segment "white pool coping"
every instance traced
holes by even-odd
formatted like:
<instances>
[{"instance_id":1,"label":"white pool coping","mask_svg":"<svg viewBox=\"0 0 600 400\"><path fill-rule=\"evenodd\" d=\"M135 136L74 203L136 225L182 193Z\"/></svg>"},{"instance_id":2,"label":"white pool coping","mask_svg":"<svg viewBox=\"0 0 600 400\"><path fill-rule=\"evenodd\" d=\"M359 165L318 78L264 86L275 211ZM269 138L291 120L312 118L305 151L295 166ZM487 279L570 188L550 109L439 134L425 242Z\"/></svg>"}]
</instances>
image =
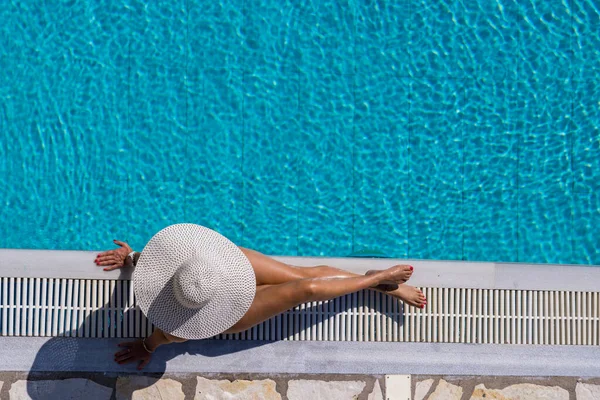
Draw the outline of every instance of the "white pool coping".
<instances>
[{"instance_id":1,"label":"white pool coping","mask_svg":"<svg viewBox=\"0 0 600 400\"><path fill-rule=\"evenodd\" d=\"M395 264L408 264L414 266L415 272L410 282L414 286L427 287L538 290L592 291L598 291L600 279L600 266L506 263L459 261L411 260L403 259L297 257L274 256L275 259L297 266L330 265L357 273L363 273L370 269L382 269ZM97 279L130 279L132 270L119 270L106 272L93 263L98 251L27 250L15 249L0 249L0 276L7 277Z\"/></svg>"}]
</instances>

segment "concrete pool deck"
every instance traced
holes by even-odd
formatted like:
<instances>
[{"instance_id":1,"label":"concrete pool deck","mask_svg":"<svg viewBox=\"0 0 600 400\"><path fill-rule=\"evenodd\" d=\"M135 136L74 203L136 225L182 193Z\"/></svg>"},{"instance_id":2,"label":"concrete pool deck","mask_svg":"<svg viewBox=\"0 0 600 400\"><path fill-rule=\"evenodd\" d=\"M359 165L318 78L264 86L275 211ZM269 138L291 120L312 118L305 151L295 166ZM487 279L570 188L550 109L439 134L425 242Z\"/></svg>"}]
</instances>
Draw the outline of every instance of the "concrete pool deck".
<instances>
[{"instance_id":1,"label":"concrete pool deck","mask_svg":"<svg viewBox=\"0 0 600 400\"><path fill-rule=\"evenodd\" d=\"M160 347L144 372L149 373L250 373L315 374L397 374L519 376L600 376L600 346L588 346L473 345L450 343L405 343L289 341L250 341L200 340ZM0 342L0 371L127 373L137 372L132 366L120 366L113 362L112 355L117 349L117 344L128 339L1 337Z\"/></svg>"}]
</instances>

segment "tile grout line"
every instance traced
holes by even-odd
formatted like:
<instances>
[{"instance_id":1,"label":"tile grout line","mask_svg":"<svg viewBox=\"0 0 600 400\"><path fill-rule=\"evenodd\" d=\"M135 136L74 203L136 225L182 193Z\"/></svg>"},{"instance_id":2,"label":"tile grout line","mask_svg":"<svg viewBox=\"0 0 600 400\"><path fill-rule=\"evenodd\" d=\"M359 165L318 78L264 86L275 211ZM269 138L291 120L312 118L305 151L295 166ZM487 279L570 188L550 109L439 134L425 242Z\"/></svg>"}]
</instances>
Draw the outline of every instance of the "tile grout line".
<instances>
[{"instance_id":1,"label":"tile grout line","mask_svg":"<svg viewBox=\"0 0 600 400\"><path fill-rule=\"evenodd\" d=\"M408 127L407 131L408 135L407 152L407 156L408 182L409 192L412 192L412 177L411 150L412 126L412 115L413 93L413 83L412 78L409 82L409 91L408 95L409 99L408 112ZM406 255L407 258L410 258L411 251L410 250L411 244L410 235L410 231L409 222L406 225L406 231L405 233L407 242ZM409 209L412 204L409 204Z\"/></svg>"},{"instance_id":2,"label":"tile grout line","mask_svg":"<svg viewBox=\"0 0 600 400\"><path fill-rule=\"evenodd\" d=\"M356 38L358 30L357 28L358 24L358 11L355 6L353 20L354 26L352 55L353 53L353 69L352 94L353 96L352 101L353 105L352 128L352 142L351 149L352 171L352 243L351 250L353 254L356 250L356 208L357 198L356 175L356 154L355 149L357 141L356 140L356 78L357 74L356 51L357 42Z\"/></svg>"},{"instance_id":3,"label":"tile grout line","mask_svg":"<svg viewBox=\"0 0 600 400\"><path fill-rule=\"evenodd\" d=\"M575 124L574 120L576 92L576 87L573 82L574 82L573 60L571 57L570 74L571 78L569 82L571 86L571 111L570 109L571 114L569 122L569 127L570 153L571 181L571 207L572 205L571 214L571 260L575 261L576 254L575 247L576 243L575 226L575 186L574 159ZM574 24L573 1L569 0L569 4L571 11L569 16L570 28L570 39L569 37L570 54L573 58L574 51L573 46Z\"/></svg>"},{"instance_id":4,"label":"tile grout line","mask_svg":"<svg viewBox=\"0 0 600 400\"><path fill-rule=\"evenodd\" d=\"M570 231L571 235L571 254L570 258L574 261L576 256L575 253L575 203L575 185L574 162L574 137L575 125L573 121L575 109L575 89L572 78L569 83L571 86L570 103L570 117L568 125L568 137L570 144L570 163L571 185L571 227ZM572 22L572 15L571 17L571 24Z\"/></svg>"},{"instance_id":5,"label":"tile grout line","mask_svg":"<svg viewBox=\"0 0 600 400\"><path fill-rule=\"evenodd\" d=\"M186 99L185 104L185 125L186 129L185 136L185 151L186 157L189 156L189 148L191 139L189 117L189 47L189 27L190 23L189 18L189 0L185 0L186 24L185 53L185 58L184 87ZM187 171L184 170L184 174L180 182L183 187L183 194L189 193L186 182L187 175L190 173L189 168L186 164ZM184 195L184 204L183 220L188 220L186 215L188 208L188 196ZM205 84L202 81L202 86Z\"/></svg>"},{"instance_id":6,"label":"tile grout line","mask_svg":"<svg viewBox=\"0 0 600 400\"><path fill-rule=\"evenodd\" d=\"M300 178L299 174L300 168L300 159L297 159L296 164L296 188L295 192L296 196L296 255L300 256L300 197L299 188ZM296 68L297 90L297 101L296 118L299 118L300 114L301 88L300 72L298 68ZM304 152L301 152L302 155Z\"/></svg>"},{"instance_id":7,"label":"tile grout line","mask_svg":"<svg viewBox=\"0 0 600 400\"><path fill-rule=\"evenodd\" d=\"M132 57L131 44L133 37L132 35L127 44L127 52L128 56L127 65L127 107L126 132L128 133L126 136L131 133L131 109L132 87ZM131 185L133 184L130 173L128 173L126 177L128 192L133 193ZM128 20L129 28L131 28L133 24L132 23L133 14L131 9L129 7L128 12ZM132 154L137 158L138 150L137 152L137 148ZM127 196L128 201L130 201L132 197ZM137 164L137 160L134 160L134 163ZM122 141L125 138L121 138Z\"/></svg>"},{"instance_id":8,"label":"tile grout line","mask_svg":"<svg viewBox=\"0 0 600 400\"><path fill-rule=\"evenodd\" d=\"M520 250L521 236L520 238L521 218L521 190L520 186L521 164L520 160L521 148L521 142L522 136L518 129L518 125L514 123L515 132L517 140L516 151L517 160L516 177L517 208L517 215L516 219L517 224L516 241L516 255L517 263L521 257ZM518 86L522 79L521 75L522 71L521 67L517 61L516 74L516 78L512 84L513 88L518 90ZM518 35L518 45L520 50L522 44L522 35ZM509 105L509 113L513 115L512 109Z\"/></svg>"},{"instance_id":9,"label":"tile grout line","mask_svg":"<svg viewBox=\"0 0 600 400\"><path fill-rule=\"evenodd\" d=\"M460 114L460 122L462 149L462 180L461 203L461 230L462 234L461 240L462 244L461 253L461 259L465 261L465 192L465 181L466 165L465 144L466 140L465 136L464 111L466 108L467 95L466 94L465 81L461 79L462 85L462 110Z\"/></svg>"},{"instance_id":10,"label":"tile grout line","mask_svg":"<svg viewBox=\"0 0 600 400\"><path fill-rule=\"evenodd\" d=\"M245 45L242 52L242 79L241 102L242 113L241 139L242 143L241 154L241 162L242 188L242 216L244 215L244 211L246 207L246 180L247 180L244 172L245 158L245 136L246 132L245 115L246 96L244 91L246 79L246 73L247 67L245 61ZM244 246L248 246L245 242L246 229L246 225L245 221L241 221L241 235L240 240ZM242 7L243 12L242 25L245 29L247 12L245 0L242 0Z\"/></svg>"},{"instance_id":11,"label":"tile grout line","mask_svg":"<svg viewBox=\"0 0 600 400\"><path fill-rule=\"evenodd\" d=\"M356 68L352 80L352 101L353 105L352 128L352 142L351 149L352 171L352 245L351 250L354 254L356 250L356 211L357 195L356 160L356 153L355 149L357 141L356 138Z\"/></svg>"}]
</instances>

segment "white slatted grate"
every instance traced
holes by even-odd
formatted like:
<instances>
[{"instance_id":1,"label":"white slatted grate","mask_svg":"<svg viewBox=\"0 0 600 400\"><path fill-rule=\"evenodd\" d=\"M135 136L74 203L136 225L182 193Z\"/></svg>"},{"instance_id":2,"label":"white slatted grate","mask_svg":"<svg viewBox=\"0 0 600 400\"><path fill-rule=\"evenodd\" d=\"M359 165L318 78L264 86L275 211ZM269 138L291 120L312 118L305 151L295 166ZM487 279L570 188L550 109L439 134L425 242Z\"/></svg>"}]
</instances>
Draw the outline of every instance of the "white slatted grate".
<instances>
[{"instance_id":1,"label":"white slatted grate","mask_svg":"<svg viewBox=\"0 0 600 400\"><path fill-rule=\"evenodd\" d=\"M403 307L402 303L390 297L374 291L362 291L328 301L301 305L245 332L228 335L217 335L218 339L255 340L378 341L512 344L599 345L600 311L600 292L506 290L450 288L422 288L429 302L425 310ZM5 336L135 337L143 337L150 334L153 327L135 305L130 281L75 279L0 278L0 335Z\"/></svg>"}]
</instances>

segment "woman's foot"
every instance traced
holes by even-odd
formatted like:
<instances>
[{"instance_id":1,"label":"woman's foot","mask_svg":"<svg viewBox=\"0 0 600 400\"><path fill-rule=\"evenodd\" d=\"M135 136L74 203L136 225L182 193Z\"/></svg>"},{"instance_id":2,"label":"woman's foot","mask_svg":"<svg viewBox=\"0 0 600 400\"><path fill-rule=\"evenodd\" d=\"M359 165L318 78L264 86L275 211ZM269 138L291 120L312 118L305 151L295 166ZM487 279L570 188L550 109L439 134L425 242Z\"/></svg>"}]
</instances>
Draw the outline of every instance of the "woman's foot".
<instances>
[{"instance_id":1,"label":"woman's foot","mask_svg":"<svg viewBox=\"0 0 600 400\"><path fill-rule=\"evenodd\" d=\"M405 303L418 308L423 308L427 305L427 301L424 295L418 288L405 284L400 284L396 290L390 291L385 293L390 295L401 300Z\"/></svg>"},{"instance_id":2,"label":"woman's foot","mask_svg":"<svg viewBox=\"0 0 600 400\"><path fill-rule=\"evenodd\" d=\"M390 283L383 283L373 287L373 289L383 292L401 300L407 304L419 308L423 308L427 303L426 298L420 290L412 286L406 284ZM371 270L364 275L370 275L381 271Z\"/></svg>"},{"instance_id":3,"label":"woman's foot","mask_svg":"<svg viewBox=\"0 0 600 400\"><path fill-rule=\"evenodd\" d=\"M373 270L367 271L366 275L377 274L381 274L382 278L378 285L386 285L386 286L399 284L404 283L409 280L412 275L413 271L413 267L409 265L396 265L384 270Z\"/></svg>"}]
</instances>

